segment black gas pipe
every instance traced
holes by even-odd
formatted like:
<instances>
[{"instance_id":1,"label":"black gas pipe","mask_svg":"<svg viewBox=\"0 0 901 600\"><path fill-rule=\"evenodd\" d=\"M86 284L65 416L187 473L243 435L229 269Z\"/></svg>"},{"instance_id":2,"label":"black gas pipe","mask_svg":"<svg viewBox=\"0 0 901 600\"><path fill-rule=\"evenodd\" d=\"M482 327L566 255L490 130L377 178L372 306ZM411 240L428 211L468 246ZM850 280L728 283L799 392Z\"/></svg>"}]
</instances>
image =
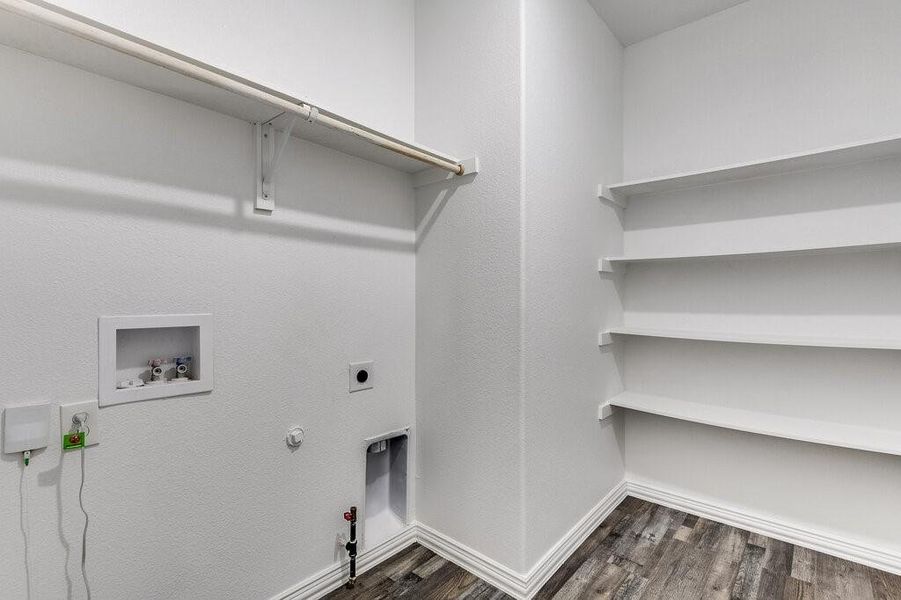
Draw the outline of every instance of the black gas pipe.
<instances>
[{"instance_id":1,"label":"black gas pipe","mask_svg":"<svg viewBox=\"0 0 901 600\"><path fill-rule=\"evenodd\" d=\"M357 542L356 537L357 510L356 506L352 506L349 512L344 512L344 519L349 522L350 528L350 538L345 547L349 555L350 562L349 565L349 578L345 587L348 589L353 589L355 585L356 571Z\"/></svg>"}]
</instances>

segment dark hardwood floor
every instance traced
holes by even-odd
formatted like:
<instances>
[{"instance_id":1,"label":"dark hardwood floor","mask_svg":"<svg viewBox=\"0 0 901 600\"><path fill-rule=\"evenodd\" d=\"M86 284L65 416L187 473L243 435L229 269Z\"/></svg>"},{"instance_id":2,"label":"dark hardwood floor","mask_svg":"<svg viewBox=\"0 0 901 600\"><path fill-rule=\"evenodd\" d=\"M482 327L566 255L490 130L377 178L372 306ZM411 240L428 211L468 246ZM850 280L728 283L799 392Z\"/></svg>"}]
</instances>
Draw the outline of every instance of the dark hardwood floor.
<instances>
[{"instance_id":1,"label":"dark hardwood floor","mask_svg":"<svg viewBox=\"0 0 901 600\"><path fill-rule=\"evenodd\" d=\"M535 600L607 599L636 600L901 600L901 577L640 500L628 497L589 537L540 590ZM371 600L403 597L420 600L457 599L499 600L511 598L464 570L416 544L359 577L355 591L340 589L325 598Z\"/></svg>"},{"instance_id":2,"label":"dark hardwood floor","mask_svg":"<svg viewBox=\"0 0 901 600\"><path fill-rule=\"evenodd\" d=\"M412 600L442 599L491 600L513 600L508 596L458 566L436 555L422 546L413 545L358 577L353 591L341 588L324 597L329 600L337 599L374 600L397 598L408 598Z\"/></svg>"}]
</instances>

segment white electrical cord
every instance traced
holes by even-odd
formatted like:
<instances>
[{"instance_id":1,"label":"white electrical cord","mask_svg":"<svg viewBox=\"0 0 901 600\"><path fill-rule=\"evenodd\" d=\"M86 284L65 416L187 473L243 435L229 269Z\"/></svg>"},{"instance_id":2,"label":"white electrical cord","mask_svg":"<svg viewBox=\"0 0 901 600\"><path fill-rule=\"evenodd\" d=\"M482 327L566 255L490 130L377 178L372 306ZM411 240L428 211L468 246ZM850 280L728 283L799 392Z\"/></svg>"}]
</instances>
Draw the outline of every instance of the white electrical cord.
<instances>
[{"instance_id":1,"label":"white electrical cord","mask_svg":"<svg viewBox=\"0 0 901 600\"><path fill-rule=\"evenodd\" d=\"M22 513L20 525L24 536L24 552L26 576L26 589L27 599L31 600L33 584L32 577L32 571L30 559L29 547L31 539L30 524L27 501L28 497L28 487L27 466L23 466L20 485L21 493L21 509Z\"/></svg>"},{"instance_id":2,"label":"white electrical cord","mask_svg":"<svg viewBox=\"0 0 901 600\"><path fill-rule=\"evenodd\" d=\"M87 600L91 600L92 595L86 572L86 539L89 522L89 516L84 506L83 498L83 494L85 482L85 447L82 445L80 453L81 473L81 479L78 496L79 504L81 510L84 516L84 525L82 539L81 569L87 597ZM90 432L90 428L87 423L88 413L78 413L72 416L73 425L87 437Z\"/></svg>"},{"instance_id":3,"label":"white electrical cord","mask_svg":"<svg viewBox=\"0 0 901 600\"><path fill-rule=\"evenodd\" d=\"M92 596L87 576L86 567L86 538L89 521L89 517L84 507L83 498L83 494L85 479L85 450L82 446L81 453L81 482L79 490L79 505L85 517L82 540L82 547L81 568L87 596L87 600L91 600Z\"/></svg>"}]
</instances>

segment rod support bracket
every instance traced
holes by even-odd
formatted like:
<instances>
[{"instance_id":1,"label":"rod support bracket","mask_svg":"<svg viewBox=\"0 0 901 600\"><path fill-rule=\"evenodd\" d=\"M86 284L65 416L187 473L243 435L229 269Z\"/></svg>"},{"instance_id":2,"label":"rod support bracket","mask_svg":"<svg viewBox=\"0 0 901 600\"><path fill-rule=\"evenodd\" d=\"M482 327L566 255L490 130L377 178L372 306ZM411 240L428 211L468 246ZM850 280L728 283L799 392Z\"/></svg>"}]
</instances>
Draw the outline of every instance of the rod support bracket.
<instances>
[{"instance_id":1,"label":"rod support bracket","mask_svg":"<svg viewBox=\"0 0 901 600\"><path fill-rule=\"evenodd\" d=\"M293 115L282 135L281 141L277 145L277 131L272 124L272 120L264 123L255 123L256 151L256 195L254 209L272 212L275 207L275 175L280 164L283 153L290 139L291 133L297 120L297 115ZM310 117L312 123L318 116L318 111L314 107L315 115L311 110Z\"/></svg>"},{"instance_id":2,"label":"rod support bracket","mask_svg":"<svg viewBox=\"0 0 901 600\"><path fill-rule=\"evenodd\" d=\"M275 207L275 188L271 176L273 159L275 155L275 131L271 123L254 123L254 129L256 144L256 167L255 171L256 181L256 195L254 205L254 209L272 212Z\"/></svg>"}]
</instances>

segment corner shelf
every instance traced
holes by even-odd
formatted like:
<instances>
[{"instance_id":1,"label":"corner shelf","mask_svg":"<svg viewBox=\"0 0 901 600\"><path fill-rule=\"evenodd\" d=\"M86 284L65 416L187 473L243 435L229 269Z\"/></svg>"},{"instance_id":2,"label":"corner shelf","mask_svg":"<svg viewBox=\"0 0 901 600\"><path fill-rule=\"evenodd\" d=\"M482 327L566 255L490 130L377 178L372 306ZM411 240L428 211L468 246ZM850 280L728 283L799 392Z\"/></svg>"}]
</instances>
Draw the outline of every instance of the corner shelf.
<instances>
[{"instance_id":1,"label":"corner shelf","mask_svg":"<svg viewBox=\"0 0 901 600\"><path fill-rule=\"evenodd\" d=\"M683 189L812 170L901 156L901 137L893 136L844 145L829 147L808 152L785 155L769 159L676 174L660 177L635 180L600 187L599 196L623 206L630 197L645 194L674 191Z\"/></svg>"},{"instance_id":2,"label":"corner shelf","mask_svg":"<svg viewBox=\"0 0 901 600\"><path fill-rule=\"evenodd\" d=\"M60 8L29 2L4 2L0 3L0 44L147 90L254 123L272 122L280 130L291 121L282 109L258 99L247 97L125 53L112 47L129 47L203 71L208 80L232 83L276 99L283 105L311 105L304 101L135 37ZM318 114L340 121L356 132L341 131L315 123L315 119L296 119L292 131L293 136L408 173L425 173L435 168L399 152L422 153L443 161L460 164L464 162L453 157L389 135L320 108ZM397 146L395 151L376 145L360 136L374 134ZM82 30L104 41L97 44L74 33ZM443 171L441 176L428 176L427 181L444 178ZM33 14L30 19L14 10Z\"/></svg>"},{"instance_id":3,"label":"corner shelf","mask_svg":"<svg viewBox=\"0 0 901 600\"><path fill-rule=\"evenodd\" d=\"M901 431L896 431L824 421L784 416L768 413L703 404L659 396L628 392L624 392L601 404L599 410L608 415L611 406L712 426L769 436L893 455L901 455Z\"/></svg>"},{"instance_id":4,"label":"corner shelf","mask_svg":"<svg viewBox=\"0 0 901 600\"><path fill-rule=\"evenodd\" d=\"M599 264L599 272L609 272L617 265L657 263L683 261L720 260L751 258L762 258L823 255L862 252L872 252L901 249L901 242L871 243L826 246L807 248L769 250L763 251L731 252L700 254L604 257Z\"/></svg>"},{"instance_id":5,"label":"corner shelf","mask_svg":"<svg viewBox=\"0 0 901 600\"><path fill-rule=\"evenodd\" d=\"M649 337L688 340L732 343L832 348L890 350L901 350L901 340L883 339L860 339L840 337L791 336L775 334L757 334L701 331L697 330L672 330L630 327L616 327L601 333L599 337L599 345L605 345L611 340L603 334L642 337Z\"/></svg>"}]
</instances>

